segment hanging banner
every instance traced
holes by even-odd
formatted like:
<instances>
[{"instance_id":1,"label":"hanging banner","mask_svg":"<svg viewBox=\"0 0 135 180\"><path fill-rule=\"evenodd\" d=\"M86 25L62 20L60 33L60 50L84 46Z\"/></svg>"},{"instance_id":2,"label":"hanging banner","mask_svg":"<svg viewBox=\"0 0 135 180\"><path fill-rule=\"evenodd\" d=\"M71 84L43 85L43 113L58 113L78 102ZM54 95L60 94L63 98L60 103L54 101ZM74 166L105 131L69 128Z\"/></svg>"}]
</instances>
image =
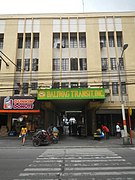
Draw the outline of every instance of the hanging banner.
<instances>
[{"instance_id":1,"label":"hanging banner","mask_svg":"<svg viewBox=\"0 0 135 180\"><path fill-rule=\"evenodd\" d=\"M38 90L37 99L40 100L60 100L60 99L62 100L67 99L65 100L72 99L105 99L105 92L104 88L66 88L68 89L64 88L66 89L44 89Z\"/></svg>"}]
</instances>

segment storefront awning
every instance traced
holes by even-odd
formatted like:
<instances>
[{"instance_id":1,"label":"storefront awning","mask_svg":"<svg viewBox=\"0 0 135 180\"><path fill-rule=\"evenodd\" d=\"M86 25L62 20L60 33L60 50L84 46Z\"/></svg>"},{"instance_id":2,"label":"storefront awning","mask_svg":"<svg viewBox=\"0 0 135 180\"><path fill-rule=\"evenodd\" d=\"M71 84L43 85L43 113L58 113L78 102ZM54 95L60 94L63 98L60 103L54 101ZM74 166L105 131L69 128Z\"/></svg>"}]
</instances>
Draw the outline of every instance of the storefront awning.
<instances>
[{"instance_id":1,"label":"storefront awning","mask_svg":"<svg viewBox=\"0 0 135 180\"><path fill-rule=\"evenodd\" d=\"M1 111L0 109L0 113L40 113L40 110L8 110L2 109Z\"/></svg>"}]
</instances>

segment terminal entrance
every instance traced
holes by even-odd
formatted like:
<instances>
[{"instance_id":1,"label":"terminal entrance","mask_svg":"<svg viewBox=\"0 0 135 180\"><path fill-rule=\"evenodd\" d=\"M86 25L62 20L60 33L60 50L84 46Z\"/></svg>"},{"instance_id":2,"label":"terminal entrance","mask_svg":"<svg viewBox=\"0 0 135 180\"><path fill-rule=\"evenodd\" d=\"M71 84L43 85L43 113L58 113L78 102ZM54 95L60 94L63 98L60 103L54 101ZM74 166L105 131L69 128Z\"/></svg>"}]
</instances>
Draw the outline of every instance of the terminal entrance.
<instances>
[{"instance_id":1,"label":"terminal entrance","mask_svg":"<svg viewBox=\"0 0 135 180\"><path fill-rule=\"evenodd\" d=\"M63 100L59 101L55 100L57 101L51 101L55 106L56 110L57 108L57 113L61 114L60 115L60 119L59 120L58 118L58 124L61 124L63 127L63 133L64 135L75 136L86 136L87 134L87 105L89 104L89 100ZM60 120L60 122L59 121Z\"/></svg>"},{"instance_id":2,"label":"terminal entrance","mask_svg":"<svg viewBox=\"0 0 135 180\"><path fill-rule=\"evenodd\" d=\"M43 117L45 121L45 127L50 126L48 125L53 124L62 128L62 130L65 135L76 136L86 136L90 134L91 134L95 127L96 117L95 111L97 107L98 107L100 103L105 97L105 93L103 88L68 88L66 89L49 89L39 90L37 99L43 101L41 101L42 107L44 110Z\"/></svg>"}]
</instances>

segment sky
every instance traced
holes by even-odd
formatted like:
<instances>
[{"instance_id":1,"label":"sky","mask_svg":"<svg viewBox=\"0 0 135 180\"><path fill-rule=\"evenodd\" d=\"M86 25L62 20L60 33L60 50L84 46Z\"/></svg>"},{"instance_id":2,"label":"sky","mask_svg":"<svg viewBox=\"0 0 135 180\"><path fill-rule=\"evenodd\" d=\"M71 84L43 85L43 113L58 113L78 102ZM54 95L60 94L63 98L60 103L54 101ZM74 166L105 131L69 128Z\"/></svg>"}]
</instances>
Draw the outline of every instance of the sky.
<instances>
[{"instance_id":1,"label":"sky","mask_svg":"<svg viewBox=\"0 0 135 180\"><path fill-rule=\"evenodd\" d=\"M33 0L0 0L0 14L30 14L49 13L74 13L93 12L112 12L131 11L135 11L135 0L37 0L39 1Z\"/></svg>"}]
</instances>

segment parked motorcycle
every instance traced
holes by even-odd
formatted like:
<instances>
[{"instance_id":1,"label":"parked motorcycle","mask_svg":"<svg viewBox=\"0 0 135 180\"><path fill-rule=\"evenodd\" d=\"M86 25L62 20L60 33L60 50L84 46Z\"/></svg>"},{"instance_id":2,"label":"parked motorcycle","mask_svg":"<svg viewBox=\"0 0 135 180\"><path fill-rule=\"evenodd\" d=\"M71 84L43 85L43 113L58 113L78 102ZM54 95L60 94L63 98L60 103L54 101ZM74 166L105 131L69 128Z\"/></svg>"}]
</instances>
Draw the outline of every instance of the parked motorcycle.
<instances>
[{"instance_id":1,"label":"parked motorcycle","mask_svg":"<svg viewBox=\"0 0 135 180\"><path fill-rule=\"evenodd\" d=\"M54 134L51 132L44 130L40 130L38 131L32 136L33 146L37 146L35 147L42 145L48 145L52 143L56 144L57 142L58 144L58 136L57 138L56 134Z\"/></svg>"},{"instance_id":2,"label":"parked motorcycle","mask_svg":"<svg viewBox=\"0 0 135 180\"><path fill-rule=\"evenodd\" d=\"M50 144L49 136L46 130L40 130L35 133L34 134L32 137L33 146L48 145Z\"/></svg>"},{"instance_id":3,"label":"parked motorcycle","mask_svg":"<svg viewBox=\"0 0 135 180\"><path fill-rule=\"evenodd\" d=\"M57 132L49 131L47 130L49 141L54 144L57 144L58 142L58 133Z\"/></svg>"},{"instance_id":4,"label":"parked motorcycle","mask_svg":"<svg viewBox=\"0 0 135 180\"><path fill-rule=\"evenodd\" d=\"M104 138L104 133L100 130L102 129L97 129L93 136L93 139L96 140L100 140Z\"/></svg>"}]
</instances>

